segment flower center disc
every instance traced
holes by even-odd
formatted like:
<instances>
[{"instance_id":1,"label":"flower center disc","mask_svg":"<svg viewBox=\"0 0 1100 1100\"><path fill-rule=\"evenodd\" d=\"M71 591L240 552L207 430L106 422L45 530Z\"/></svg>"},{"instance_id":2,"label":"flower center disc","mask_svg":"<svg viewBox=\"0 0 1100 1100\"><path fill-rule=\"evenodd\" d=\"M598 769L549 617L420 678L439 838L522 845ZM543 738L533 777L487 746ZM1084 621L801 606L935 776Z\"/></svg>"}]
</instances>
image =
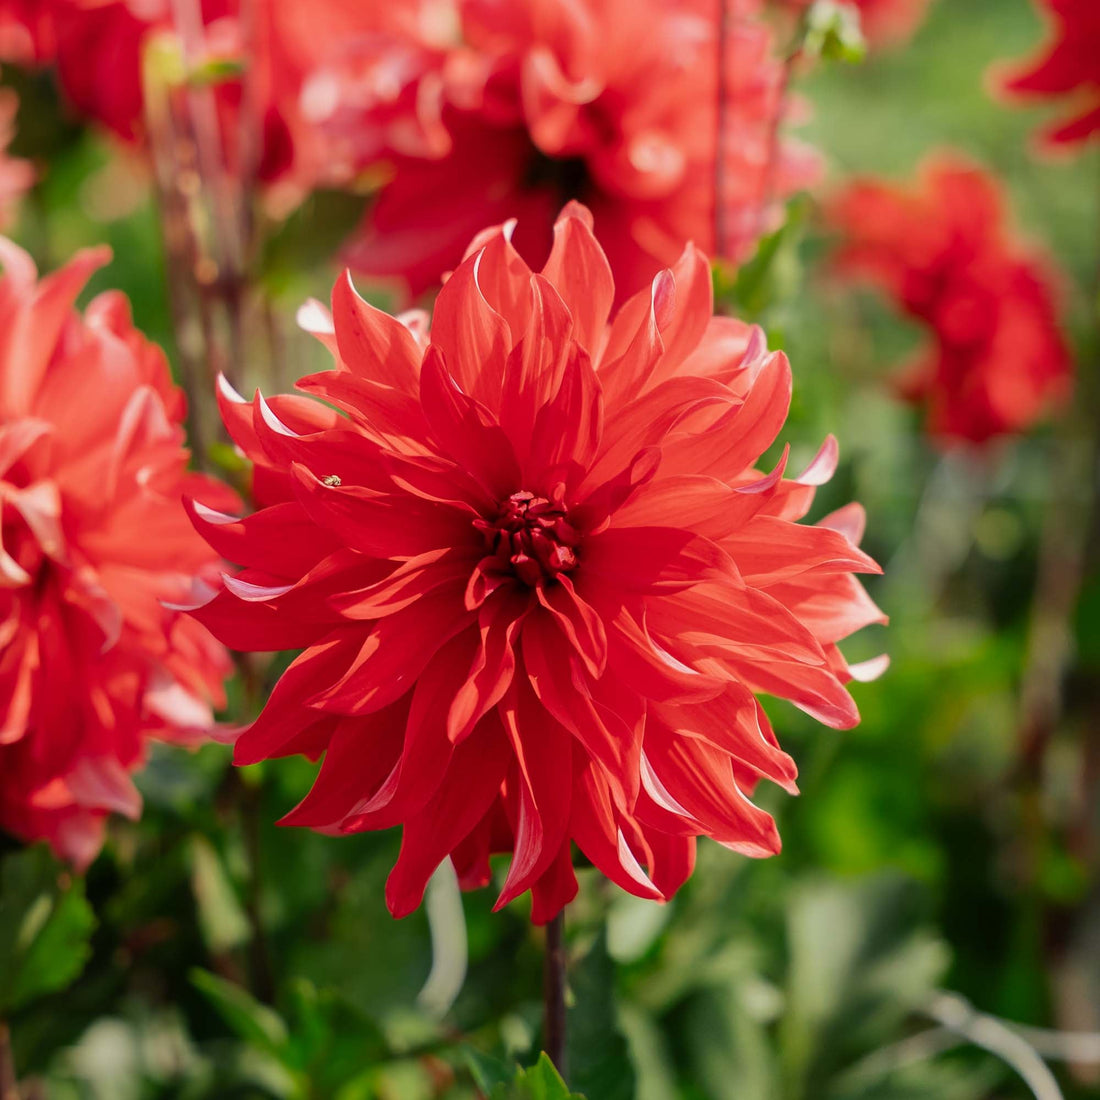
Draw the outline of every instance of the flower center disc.
<instances>
[{"instance_id":1,"label":"flower center disc","mask_svg":"<svg viewBox=\"0 0 1100 1100\"><path fill-rule=\"evenodd\" d=\"M511 568L517 577L529 586L545 583L575 568L577 561L576 548L581 540L578 532L568 521L564 511L545 497L535 496L532 492L522 491L513 494L501 505L495 520L478 520L475 525L483 531L489 550L499 558L502 566Z\"/></svg>"}]
</instances>

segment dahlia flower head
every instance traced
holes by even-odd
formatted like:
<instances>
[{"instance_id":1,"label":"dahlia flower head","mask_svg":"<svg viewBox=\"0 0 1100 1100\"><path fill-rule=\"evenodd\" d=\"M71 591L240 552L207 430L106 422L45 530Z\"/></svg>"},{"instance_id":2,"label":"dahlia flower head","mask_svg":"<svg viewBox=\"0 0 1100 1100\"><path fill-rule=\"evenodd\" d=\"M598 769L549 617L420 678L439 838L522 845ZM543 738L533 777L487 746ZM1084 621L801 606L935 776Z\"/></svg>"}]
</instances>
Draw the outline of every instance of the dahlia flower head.
<instances>
[{"instance_id":1,"label":"dahlia flower head","mask_svg":"<svg viewBox=\"0 0 1100 1100\"><path fill-rule=\"evenodd\" d=\"M282 821L338 834L402 825L402 845L385 893L398 917L416 909L432 871L449 856L465 889L488 885L492 853L512 855L497 907L531 890L535 922L551 919L576 893L572 845L621 888L644 898L668 899L691 873L698 835L754 857L779 851L776 824L748 798L761 777L795 792L796 765L781 749L755 693L783 696L831 727L852 727L859 719L845 682L878 671L882 661L849 668L836 643L865 624L885 621L852 574L880 570L857 546L864 514L854 503L813 525L799 523L837 460L833 438L799 477L785 477L786 450L770 473L756 469L787 417L792 375L785 355L767 352L761 331L713 313L707 259L692 246L609 319L616 290L588 210L574 203L556 221L554 246L542 271L534 274L510 243L511 225L481 233L438 296L431 328L418 312L393 318L367 305L344 276L335 286L331 313L316 302L304 307L301 322L330 347L336 368L301 380L302 394L246 401L223 386L223 417L235 441L255 462L259 511L240 519L191 504L194 523L220 554L244 567L194 614L228 645L241 650L303 649L278 682L260 716L235 741L238 764L294 754L325 758L311 791Z\"/></svg>"},{"instance_id":2,"label":"dahlia flower head","mask_svg":"<svg viewBox=\"0 0 1100 1100\"><path fill-rule=\"evenodd\" d=\"M915 187L904 187L869 179L852 181L834 201L829 216L841 239L834 263L841 277L872 283L892 298L899 308L931 329L932 343L899 375L898 388L907 399L926 408L928 432L942 440L983 444L997 436L1022 432L1069 395L1074 367L1056 311L1056 276L1047 259L1015 237L1008 222L1001 186L991 174L955 155L940 155L924 162Z\"/></svg>"},{"instance_id":3,"label":"dahlia flower head","mask_svg":"<svg viewBox=\"0 0 1100 1100\"><path fill-rule=\"evenodd\" d=\"M1050 39L1031 61L1012 66L997 79L1001 88L1011 96L1038 98L1070 97L1075 105L1069 118L1048 127L1041 132L1041 144L1049 149L1075 145L1087 141L1100 130L1100 6L1093 0L1035 0L1036 7L1047 15L1051 24Z\"/></svg>"},{"instance_id":4,"label":"dahlia flower head","mask_svg":"<svg viewBox=\"0 0 1100 1100\"><path fill-rule=\"evenodd\" d=\"M39 282L31 259L9 241L0 241L0 584L0 827L27 842L46 838L60 855L82 868L92 860L102 844L104 819L110 812L138 816L141 802L130 775L143 761L148 737L185 740L213 726L212 706L224 705L222 681L229 668L225 651L198 623L163 606L163 601L191 601L196 580L217 581L217 557L192 529L179 502L184 492L228 505L233 495L186 471L182 394L171 382L163 353L133 328L125 298L111 291L95 298L81 316L72 306L90 274L108 258L104 249L80 252L66 267Z\"/></svg>"},{"instance_id":5,"label":"dahlia flower head","mask_svg":"<svg viewBox=\"0 0 1100 1100\"><path fill-rule=\"evenodd\" d=\"M327 160L344 178L366 171L386 181L345 255L355 271L395 280L414 296L431 287L460 260L471 237L486 225L517 218L513 245L530 264L540 267L550 252L554 218L565 201L579 199L595 214L598 237L612 264L620 300L637 291L677 258L688 240L736 262L748 258L760 237L779 226L783 200L818 177L818 157L805 147L777 134L787 109L782 62L774 55L771 31L759 16L760 0L732 0L725 43L722 142L718 134L719 3L711 0L399 0L387 6L350 5L326 57L303 82L300 106L308 125L327 139ZM317 5L286 0L272 8L279 42L302 41ZM716 177L721 176L721 217L716 219Z\"/></svg>"}]
</instances>

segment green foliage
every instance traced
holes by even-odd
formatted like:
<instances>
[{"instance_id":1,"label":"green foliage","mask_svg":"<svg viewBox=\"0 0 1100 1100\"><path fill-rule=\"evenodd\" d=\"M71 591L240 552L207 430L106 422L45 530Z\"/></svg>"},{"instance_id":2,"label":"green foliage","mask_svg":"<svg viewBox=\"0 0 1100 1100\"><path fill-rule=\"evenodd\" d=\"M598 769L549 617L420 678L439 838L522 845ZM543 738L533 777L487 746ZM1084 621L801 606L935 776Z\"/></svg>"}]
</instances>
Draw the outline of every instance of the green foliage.
<instances>
[{"instance_id":1,"label":"green foliage","mask_svg":"<svg viewBox=\"0 0 1100 1100\"><path fill-rule=\"evenodd\" d=\"M91 953L90 938L96 924L93 912L85 899L82 882L61 869L44 844L7 855L0 864L0 1016L44 995L64 988L80 974Z\"/></svg>"},{"instance_id":2,"label":"green foliage","mask_svg":"<svg viewBox=\"0 0 1100 1100\"><path fill-rule=\"evenodd\" d=\"M466 1057L476 1085L488 1100L585 1100L580 1094L570 1091L546 1053L541 1053L535 1065L527 1069L511 1066L489 1058L472 1050L466 1050Z\"/></svg>"},{"instance_id":3,"label":"green foliage","mask_svg":"<svg viewBox=\"0 0 1100 1100\"><path fill-rule=\"evenodd\" d=\"M606 931L601 929L584 955L575 961L569 974L573 1002L567 1016L568 1060L571 1083L587 1096L610 1100L630 1100L636 1093L635 1070L629 1056L628 1046L618 1028L615 989L615 968L607 950Z\"/></svg>"}]
</instances>

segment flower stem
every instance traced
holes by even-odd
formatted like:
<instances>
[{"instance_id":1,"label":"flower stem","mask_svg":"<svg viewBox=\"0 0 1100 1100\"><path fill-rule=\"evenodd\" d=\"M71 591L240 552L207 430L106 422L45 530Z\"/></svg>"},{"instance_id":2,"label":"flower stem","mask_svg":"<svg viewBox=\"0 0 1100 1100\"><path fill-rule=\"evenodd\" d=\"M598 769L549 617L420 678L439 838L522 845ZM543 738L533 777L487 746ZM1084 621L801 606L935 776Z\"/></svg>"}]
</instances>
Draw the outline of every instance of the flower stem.
<instances>
[{"instance_id":1,"label":"flower stem","mask_svg":"<svg viewBox=\"0 0 1100 1100\"><path fill-rule=\"evenodd\" d=\"M566 1040L566 1007L565 1000L566 978L566 958L564 944L564 911L548 922L545 929L544 990L544 1029L543 1042L544 1050L557 1068L563 1079L567 1079Z\"/></svg>"},{"instance_id":2,"label":"flower stem","mask_svg":"<svg viewBox=\"0 0 1100 1100\"><path fill-rule=\"evenodd\" d=\"M20 1100L10 1036L10 1029L4 1021L0 1020L0 1100Z\"/></svg>"}]
</instances>

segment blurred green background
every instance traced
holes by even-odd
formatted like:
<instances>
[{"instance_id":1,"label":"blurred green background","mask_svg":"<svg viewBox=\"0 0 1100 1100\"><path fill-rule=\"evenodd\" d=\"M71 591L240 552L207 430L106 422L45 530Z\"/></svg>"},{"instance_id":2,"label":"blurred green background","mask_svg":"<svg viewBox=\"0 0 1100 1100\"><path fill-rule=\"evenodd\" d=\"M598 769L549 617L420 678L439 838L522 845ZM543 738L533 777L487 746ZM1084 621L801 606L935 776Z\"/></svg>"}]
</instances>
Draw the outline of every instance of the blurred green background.
<instances>
[{"instance_id":1,"label":"blurred green background","mask_svg":"<svg viewBox=\"0 0 1100 1100\"><path fill-rule=\"evenodd\" d=\"M970 1100L1045 1096L1000 1059L941 1024L974 1025L968 1009L1045 1030L1023 1038L1048 1055L1065 1098L1100 1097L1100 1043L1064 1033L1100 1031L1100 898L1097 855L1100 764L1100 577L1095 529L1089 536L1086 582L1068 617L1071 653L1058 725L1039 753L1026 748L1019 700L1047 636L1033 631L1037 581L1090 512L1095 487L1080 415L980 456L935 451L921 435L916 414L893 399L887 378L921 335L877 299L831 285L815 199L798 201L793 224L745 306L791 354L796 399L787 431L797 469L830 430L840 438L843 464L810 518L858 498L870 513L866 547L887 569L868 586L893 623L866 631L845 648L853 660L888 650L894 665L878 683L854 687L864 723L848 733L826 730L785 704L769 705L777 731L800 765L802 797L761 790L785 837L782 856L756 863L703 842L694 879L664 908L624 896L586 873L568 921L573 961L570 1056L573 1088L596 1100ZM491 889L459 898L442 874L425 909L399 923L387 916L382 894L397 835L332 839L271 825L309 788L313 767L294 759L233 772L227 748L211 745L195 753L158 747L139 782L147 807L139 824L114 823L108 848L86 877L87 906L73 893L55 901L33 937L39 976L0 970L0 1006L7 1006L19 1068L49 1100L248 1098L418 1100L472 1098L495 1071L490 1060L471 1070L469 1050L531 1064L540 1038L541 939L520 902L493 916ZM827 157L827 190L855 172L909 178L926 152L947 145L967 153L1005 180L1019 231L1048 250L1065 272L1064 301L1082 378L1078 410L1094 408L1094 278L1100 254L1100 173L1095 149L1060 163L1035 159L1029 142L1045 111L1005 108L984 90L989 63L1030 53L1044 32L1029 0L938 0L913 43L853 66L825 65L796 81L813 114L800 133ZM141 163L63 118L48 77L4 70L24 101L15 151L36 161L42 176L13 233L47 269L83 245L108 240L116 257L92 288L118 287L130 294L138 326L172 349L158 222ZM297 375L323 365L309 341L293 334L294 309L307 294L325 298L334 273L327 259L359 201L318 195L269 243L263 270ZM57 877L44 852L7 852L0 943L19 887L31 898ZM989 1024L993 1047L1021 1035Z\"/></svg>"}]
</instances>

